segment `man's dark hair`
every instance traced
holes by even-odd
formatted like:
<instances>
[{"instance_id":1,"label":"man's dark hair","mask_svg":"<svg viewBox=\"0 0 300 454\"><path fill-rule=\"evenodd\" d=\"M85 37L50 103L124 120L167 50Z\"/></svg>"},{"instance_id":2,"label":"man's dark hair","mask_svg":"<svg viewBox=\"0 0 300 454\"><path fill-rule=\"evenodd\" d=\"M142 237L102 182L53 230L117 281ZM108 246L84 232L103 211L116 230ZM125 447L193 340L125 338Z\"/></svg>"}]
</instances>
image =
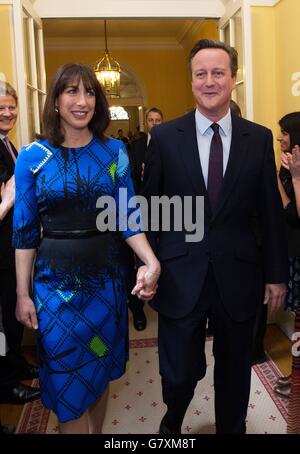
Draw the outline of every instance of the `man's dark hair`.
<instances>
[{"instance_id":1,"label":"man's dark hair","mask_svg":"<svg viewBox=\"0 0 300 454\"><path fill-rule=\"evenodd\" d=\"M231 99L230 102L230 108L233 113L241 117L242 117L242 115L241 110L239 106L235 101Z\"/></svg>"},{"instance_id":2,"label":"man's dark hair","mask_svg":"<svg viewBox=\"0 0 300 454\"><path fill-rule=\"evenodd\" d=\"M220 41L208 39L200 39L194 46L190 52L189 59L189 66L191 72L191 62L194 57L200 50L207 49L221 49L225 51L228 55L230 59L230 63L231 73L232 77L236 77L237 72L238 68L238 54L235 48L231 47Z\"/></svg>"},{"instance_id":3,"label":"man's dark hair","mask_svg":"<svg viewBox=\"0 0 300 454\"><path fill-rule=\"evenodd\" d=\"M152 112L158 113L162 118L163 120L163 115L162 111L159 108L153 107L149 109L148 108L145 114L145 118L147 119L148 115Z\"/></svg>"},{"instance_id":4,"label":"man's dark hair","mask_svg":"<svg viewBox=\"0 0 300 454\"><path fill-rule=\"evenodd\" d=\"M42 121L43 125L43 131L39 138L43 138L48 140L51 145L58 146L64 141L64 132L61 127L60 122L60 116L57 110L56 105L58 97L65 89L70 84L78 85L81 79L86 90L93 90L95 94L95 113L88 126L93 134L100 139L105 140L104 132L107 128L110 121L110 117L107 99L92 69L82 64L69 63L62 66L58 69L51 82L44 109Z\"/></svg>"}]
</instances>

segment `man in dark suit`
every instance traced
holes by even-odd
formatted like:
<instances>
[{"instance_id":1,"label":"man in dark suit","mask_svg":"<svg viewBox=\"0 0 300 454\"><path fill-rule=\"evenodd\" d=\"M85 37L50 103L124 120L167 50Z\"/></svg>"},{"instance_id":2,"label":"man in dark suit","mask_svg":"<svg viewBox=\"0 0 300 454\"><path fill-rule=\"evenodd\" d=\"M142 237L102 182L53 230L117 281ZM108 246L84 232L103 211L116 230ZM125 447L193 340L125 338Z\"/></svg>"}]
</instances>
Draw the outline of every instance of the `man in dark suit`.
<instances>
[{"instance_id":1,"label":"man in dark suit","mask_svg":"<svg viewBox=\"0 0 300 454\"><path fill-rule=\"evenodd\" d=\"M11 245L14 196L14 168L17 152L7 136L14 126L17 119L17 95L14 89L6 82L0 82L0 185L1 189L0 208L0 298L2 317L2 322L8 350L5 359L1 358L0 393L0 402L7 401L13 403L25 403L39 396L38 390L19 383L18 380L34 378L39 374L37 368L26 361L21 352L21 347L23 332L23 325L17 321L15 316L16 300L16 281L14 251ZM4 370L9 370L3 377ZM9 379L4 378L9 375Z\"/></svg>"},{"instance_id":2,"label":"man in dark suit","mask_svg":"<svg viewBox=\"0 0 300 454\"><path fill-rule=\"evenodd\" d=\"M151 131L153 127L162 123L163 121L163 115L161 110L155 107L152 107L146 111L145 117L145 121L148 133L142 136L137 140L133 141L128 152L132 170L132 177L136 193L136 194L140 194L142 181L144 164L148 146L151 136ZM144 303L138 299L136 295L131 295L131 290L134 286L136 275L134 268L134 257L131 250L128 250L128 263L130 264L130 268L128 271L128 285L129 307L132 313L134 326L136 330L141 331L145 329L147 324L147 320L143 309Z\"/></svg>"},{"instance_id":3,"label":"man in dark suit","mask_svg":"<svg viewBox=\"0 0 300 454\"><path fill-rule=\"evenodd\" d=\"M162 270L157 292L152 304L159 314L158 343L163 396L167 411L160 424L160 434L180 433L183 419L199 379L203 378L206 372L205 346L205 329L207 318L211 318L214 329L213 351L215 359L214 377L216 433L244 434L250 388L253 328L256 311L262 299L275 311L283 302L286 290L287 268L287 255L282 207L277 187L276 172L271 131L230 113L229 103L237 72L237 53L234 49L219 42L205 39L197 42L189 55L193 94L196 101L196 110L153 129L145 166L143 194L150 200L152 196L180 196L184 204L184 196L190 196L192 203L189 213L197 229L201 220L197 211L197 196L205 198L203 218L204 234L202 240L186 238L187 229L178 229L178 217L171 220L169 231L149 232L149 239L161 263ZM263 261L252 228L251 220L254 212L261 218ZM182 225L186 226L183 214Z\"/></svg>"},{"instance_id":4,"label":"man in dark suit","mask_svg":"<svg viewBox=\"0 0 300 454\"><path fill-rule=\"evenodd\" d=\"M161 110L155 107L152 107L146 111L145 117L145 121L148 133L142 136L133 142L129 151L129 155L132 168L132 177L134 184L136 193L139 194L141 193L141 188L143 172L143 166L145 161L147 149L150 141L151 135L151 131L153 127L162 123L163 121L163 115Z\"/></svg>"}]
</instances>

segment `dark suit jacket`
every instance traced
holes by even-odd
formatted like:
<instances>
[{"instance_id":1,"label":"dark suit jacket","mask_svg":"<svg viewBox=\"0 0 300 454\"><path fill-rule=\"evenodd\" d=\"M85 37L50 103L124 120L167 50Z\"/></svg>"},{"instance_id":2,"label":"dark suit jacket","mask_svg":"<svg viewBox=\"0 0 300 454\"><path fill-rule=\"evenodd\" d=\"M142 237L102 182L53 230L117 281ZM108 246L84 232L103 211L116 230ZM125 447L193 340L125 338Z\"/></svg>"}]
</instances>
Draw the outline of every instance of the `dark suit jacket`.
<instances>
[{"instance_id":1,"label":"dark suit jacket","mask_svg":"<svg viewBox=\"0 0 300 454\"><path fill-rule=\"evenodd\" d=\"M12 230L13 210L11 210L5 217L2 222L0 220L0 269L6 269L14 267L14 250L11 245ZM0 185L8 180L14 173L14 163L12 158L1 139L0 140ZM17 152L13 144L11 144L14 152L17 157Z\"/></svg>"},{"instance_id":2,"label":"dark suit jacket","mask_svg":"<svg viewBox=\"0 0 300 454\"><path fill-rule=\"evenodd\" d=\"M140 195L142 182L141 180L142 164L145 161L147 149L147 140L148 136L146 135L138 139L133 142L132 143L128 152L132 170L132 178L134 185L136 193Z\"/></svg>"},{"instance_id":3,"label":"dark suit jacket","mask_svg":"<svg viewBox=\"0 0 300 454\"><path fill-rule=\"evenodd\" d=\"M232 139L229 159L215 213L212 213L202 173L196 136L195 111L180 118L153 128L146 163L142 193L149 199L152 195L183 196L192 196L194 203L196 196L204 196L204 237L202 241L193 243L185 241L186 230L175 231L171 224L171 231L167 232L149 233L149 239L162 265L162 272L159 282L157 294L152 304L155 309L168 317L179 318L190 313L199 300L209 263L212 264L221 297L226 310L234 320L243 321L255 315L257 306L262 300L263 278L265 283L282 283L287 281L287 251L282 204L278 190L277 184L272 135L268 129L232 114ZM261 225L262 251L257 243L253 229L253 213L257 213ZM193 202L193 217L195 222L196 209Z\"/></svg>"}]
</instances>

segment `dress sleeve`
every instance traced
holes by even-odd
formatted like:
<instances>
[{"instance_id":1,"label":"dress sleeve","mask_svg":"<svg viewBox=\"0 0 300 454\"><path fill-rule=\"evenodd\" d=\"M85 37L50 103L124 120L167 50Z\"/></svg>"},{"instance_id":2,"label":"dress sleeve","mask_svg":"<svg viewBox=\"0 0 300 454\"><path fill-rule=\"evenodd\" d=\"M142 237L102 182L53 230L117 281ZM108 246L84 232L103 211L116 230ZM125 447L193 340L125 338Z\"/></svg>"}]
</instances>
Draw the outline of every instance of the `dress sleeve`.
<instances>
[{"instance_id":1,"label":"dress sleeve","mask_svg":"<svg viewBox=\"0 0 300 454\"><path fill-rule=\"evenodd\" d=\"M29 249L38 248L40 241L40 232L41 232L36 193L35 175L30 163L30 151L23 147L17 159L15 169L15 199L13 225L13 247L16 249Z\"/></svg>"},{"instance_id":2,"label":"dress sleeve","mask_svg":"<svg viewBox=\"0 0 300 454\"><path fill-rule=\"evenodd\" d=\"M121 234L124 239L139 233L142 231L140 226L141 220L139 207L135 205L133 197L136 196L131 175L131 169L128 154L123 144L120 144L118 154L117 166L115 173L115 190L116 212L117 229ZM130 199L132 202L132 207L130 207Z\"/></svg>"}]
</instances>

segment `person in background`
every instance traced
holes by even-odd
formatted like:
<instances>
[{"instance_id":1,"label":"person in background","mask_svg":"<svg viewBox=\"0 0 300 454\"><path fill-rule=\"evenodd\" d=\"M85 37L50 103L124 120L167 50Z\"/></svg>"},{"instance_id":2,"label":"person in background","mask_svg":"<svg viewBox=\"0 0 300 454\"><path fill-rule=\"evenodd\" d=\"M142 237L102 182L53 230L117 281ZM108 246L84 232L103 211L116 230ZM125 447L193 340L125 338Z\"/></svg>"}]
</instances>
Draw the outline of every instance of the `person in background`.
<instances>
[{"instance_id":1,"label":"person in background","mask_svg":"<svg viewBox=\"0 0 300 454\"><path fill-rule=\"evenodd\" d=\"M238 64L236 50L221 42L203 39L196 43L190 53L190 66L192 90L196 103L196 110L176 119L153 128L145 166L142 194L150 201L152 196L191 196L193 221L197 227L197 197L202 196L204 200L204 236L199 238L199 232L187 241L185 228L178 229L178 219L174 215L170 221L170 231L148 231L149 241L160 259L162 271L157 292L151 305L158 313L158 349L163 398L167 410L160 424L159 433L166 435L179 434L184 417L198 382L206 374L205 333L207 318L212 318L214 331L213 350L215 362L214 377L216 433L245 434L250 389L254 323L258 305L264 300L274 311L282 305L286 293L287 263L283 211L277 183L272 133L266 128L230 113L230 97L235 84ZM263 261L250 222L255 211L261 220Z\"/></svg>"},{"instance_id":2,"label":"person in background","mask_svg":"<svg viewBox=\"0 0 300 454\"><path fill-rule=\"evenodd\" d=\"M13 404L18 404L23 405L40 397L40 393L39 389L24 384L20 382L20 376L24 378L22 375L23 369L20 370L12 359L12 354L7 354L4 356L0 356L0 403ZM8 213L13 208L15 195L14 177L11 177L5 185L4 181L1 186L0 218L4 219L4 213ZM2 308L2 303L0 309L0 334L5 336L5 329L3 323ZM1 349L6 350L6 342L5 337L1 336L1 342L5 341L3 346L1 343ZM0 101L0 111L1 109L1 99ZM14 291L16 294L16 289Z\"/></svg>"},{"instance_id":3,"label":"person in background","mask_svg":"<svg viewBox=\"0 0 300 454\"><path fill-rule=\"evenodd\" d=\"M118 132L117 139L121 140L125 145L127 150L128 151L130 147L129 139L125 136L123 131L122 129L118 129Z\"/></svg>"},{"instance_id":4,"label":"person in background","mask_svg":"<svg viewBox=\"0 0 300 454\"><path fill-rule=\"evenodd\" d=\"M140 126L138 124L136 127L135 133L133 137L133 141L134 141L141 138L142 136L143 138L146 134L145 132L140 130Z\"/></svg>"},{"instance_id":5,"label":"person in background","mask_svg":"<svg viewBox=\"0 0 300 454\"><path fill-rule=\"evenodd\" d=\"M1 358L0 377L0 401L23 404L39 397L39 390L21 383L20 380L37 378L38 374L37 367L28 363L22 352L22 340L24 328L22 324L18 322L15 315L16 303L16 284L15 261L15 252L11 244L12 238L12 223L15 192L14 171L17 152L8 135L15 125L18 115L18 99L16 91L8 82L0 81L0 208L0 299L2 323L7 345L6 359Z\"/></svg>"},{"instance_id":6,"label":"person in background","mask_svg":"<svg viewBox=\"0 0 300 454\"><path fill-rule=\"evenodd\" d=\"M151 131L153 127L162 123L163 121L163 114L161 110L156 107L152 107L146 111L145 116L145 122L147 133L138 139L134 141L130 150L129 155L132 168L132 177L134 184L137 195L141 193L141 189L143 173L143 168L149 143L151 138Z\"/></svg>"},{"instance_id":7,"label":"person in background","mask_svg":"<svg viewBox=\"0 0 300 454\"><path fill-rule=\"evenodd\" d=\"M134 136L132 131L128 131L128 132L127 136L128 140L130 146L134 140Z\"/></svg>"},{"instance_id":8,"label":"person in background","mask_svg":"<svg viewBox=\"0 0 300 454\"><path fill-rule=\"evenodd\" d=\"M292 350L292 363L291 386L291 391L289 399L287 431L288 434L300 434L300 370L299 340L300 326L300 309L299 300L300 294L298 293L294 310L295 310L295 326L294 330L295 336L293 339L294 342ZM298 143L292 149L292 153L287 153L287 165L291 174L295 197L296 208L299 222L300 216L300 149ZM300 128L297 128L297 142L299 141ZM286 163L285 158L283 163Z\"/></svg>"},{"instance_id":9,"label":"person in background","mask_svg":"<svg viewBox=\"0 0 300 454\"><path fill-rule=\"evenodd\" d=\"M123 142L104 136L110 120L107 100L92 70L85 65L69 63L59 68L54 76L49 89L43 113L43 133L38 140L23 148L18 157L15 170L16 192L14 215L13 243L16 249L17 291L17 318L29 328L36 330L40 366L39 371L42 403L57 415L61 434L101 433L107 401L109 382L120 377L124 373L128 357L128 336L127 309L124 270L120 260L120 241L124 240L145 263L145 267L139 271L133 292L145 300L151 299L155 293L160 270L160 265L143 234L136 228L124 227L124 222L132 211L119 198L121 188L127 188L128 197L135 195L130 175L128 155ZM113 198L117 208L114 224L109 226L100 220L102 211L97 208L102 196ZM33 292L31 297L31 277L34 263Z\"/></svg>"},{"instance_id":10,"label":"person in background","mask_svg":"<svg viewBox=\"0 0 300 454\"><path fill-rule=\"evenodd\" d=\"M300 308L300 284L299 280L300 266L300 222L297 210L295 184L297 185L297 178L292 176L289 164L290 163L291 151L295 145L300 145L300 112L293 112L287 114L279 120L280 132L278 136L281 152L281 166L279 171L278 184L281 196L285 214L286 225L289 253L289 277L288 290L285 301L285 309L293 312L297 314ZM286 377L280 377L277 382L274 388L275 393L281 397L286 398L290 398L291 390L292 375L291 374Z\"/></svg>"},{"instance_id":11,"label":"person in background","mask_svg":"<svg viewBox=\"0 0 300 454\"><path fill-rule=\"evenodd\" d=\"M151 131L153 127L163 122L163 114L161 110L156 107L152 107L146 111L145 118L145 122L147 130L147 134L132 142L129 152L129 157L132 170L132 177L136 193L140 195L143 174L144 162L151 136ZM123 252L127 258L128 266L127 282L128 300L128 305L132 313L134 326L137 331L141 331L145 329L147 325L147 319L144 310L144 302L139 299L134 295L131 294L131 289L134 283L135 276L136 272L135 267L135 260L134 255L131 250L127 248L128 250Z\"/></svg>"}]
</instances>

